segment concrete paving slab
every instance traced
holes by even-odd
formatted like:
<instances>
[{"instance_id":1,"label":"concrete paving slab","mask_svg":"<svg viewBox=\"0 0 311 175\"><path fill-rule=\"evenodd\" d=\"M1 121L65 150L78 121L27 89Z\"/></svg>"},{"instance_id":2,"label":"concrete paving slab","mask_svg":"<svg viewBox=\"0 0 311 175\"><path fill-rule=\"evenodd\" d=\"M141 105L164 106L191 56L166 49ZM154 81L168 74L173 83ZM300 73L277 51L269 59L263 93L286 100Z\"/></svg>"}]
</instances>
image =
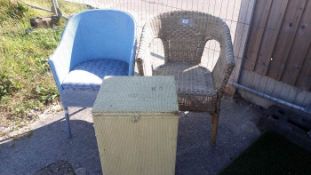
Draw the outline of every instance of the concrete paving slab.
<instances>
[{"instance_id":1,"label":"concrete paving slab","mask_svg":"<svg viewBox=\"0 0 311 175\"><path fill-rule=\"evenodd\" d=\"M66 129L62 111L60 112L49 114L41 120L32 125L34 129L28 136L15 140L8 140L0 145L0 175L30 175L51 163L61 160L70 162L75 169L81 168L85 168L89 174L93 175L102 174L91 112L90 108L79 111L79 108L70 108L71 113L78 112L71 116L71 123L73 135L73 139L67 139ZM229 97L225 97L222 102L222 107L217 144L214 146L210 144L210 117L208 113L191 113L180 117L178 143L177 153L176 172L177 175L197 175L216 174L229 164L233 160L254 141L259 137L261 133L257 126L257 122L262 114L255 108L252 105L242 102L237 103Z\"/></svg>"}]
</instances>

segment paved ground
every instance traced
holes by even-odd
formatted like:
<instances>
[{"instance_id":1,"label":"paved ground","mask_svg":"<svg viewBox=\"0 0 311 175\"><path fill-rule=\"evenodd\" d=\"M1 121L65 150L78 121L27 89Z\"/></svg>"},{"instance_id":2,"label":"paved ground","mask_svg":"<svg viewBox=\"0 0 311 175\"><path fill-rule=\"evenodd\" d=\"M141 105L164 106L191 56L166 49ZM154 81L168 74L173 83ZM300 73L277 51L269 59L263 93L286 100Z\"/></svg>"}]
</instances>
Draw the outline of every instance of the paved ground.
<instances>
[{"instance_id":1,"label":"paved ground","mask_svg":"<svg viewBox=\"0 0 311 175\"><path fill-rule=\"evenodd\" d=\"M99 158L90 109L85 109L73 115L71 119L72 129L74 135L73 139L66 139L65 121L64 123L62 112L53 113L47 115L41 120L32 125L35 128L31 134L22 138L15 140L10 140L0 144L0 175L26 175L31 174L49 164L59 160L65 160L71 163L75 169L83 167L92 175L101 174L101 171ZM237 103L229 97L225 97L222 104L222 109L219 130L218 141L216 146L211 146L209 142L210 126L210 116L205 113L191 113L180 118L176 171L176 175L197 175L216 174L227 165L252 143L260 134L257 123L261 115L259 111L248 104L243 102ZM73 108L70 112L75 112L80 109Z\"/></svg>"}]
</instances>

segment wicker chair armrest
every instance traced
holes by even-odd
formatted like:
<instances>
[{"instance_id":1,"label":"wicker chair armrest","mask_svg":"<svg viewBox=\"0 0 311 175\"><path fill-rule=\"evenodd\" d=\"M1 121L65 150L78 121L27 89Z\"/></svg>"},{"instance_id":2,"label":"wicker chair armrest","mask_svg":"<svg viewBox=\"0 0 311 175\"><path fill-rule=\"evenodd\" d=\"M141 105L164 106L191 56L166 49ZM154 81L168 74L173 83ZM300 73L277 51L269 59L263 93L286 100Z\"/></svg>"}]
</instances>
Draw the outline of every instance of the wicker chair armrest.
<instances>
[{"instance_id":1,"label":"wicker chair armrest","mask_svg":"<svg viewBox=\"0 0 311 175\"><path fill-rule=\"evenodd\" d=\"M229 79L235 65L234 58L233 47L231 38L230 31L227 25L224 22L223 27L223 29L222 33L221 38L219 38L221 50L220 55L212 72L215 87L220 95L221 97L223 93L223 91Z\"/></svg>"},{"instance_id":2,"label":"wicker chair armrest","mask_svg":"<svg viewBox=\"0 0 311 175\"><path fill-rule=\"evenodd\" d=\"M152 70L151 55L150 49L149 47L152 41L155 37L154 37L148 24L146 24L143 28L140 40L140 42L136 59L137 66L139 73L139 75L144 76L152 76Z\"/></svg>"}]
</instances>

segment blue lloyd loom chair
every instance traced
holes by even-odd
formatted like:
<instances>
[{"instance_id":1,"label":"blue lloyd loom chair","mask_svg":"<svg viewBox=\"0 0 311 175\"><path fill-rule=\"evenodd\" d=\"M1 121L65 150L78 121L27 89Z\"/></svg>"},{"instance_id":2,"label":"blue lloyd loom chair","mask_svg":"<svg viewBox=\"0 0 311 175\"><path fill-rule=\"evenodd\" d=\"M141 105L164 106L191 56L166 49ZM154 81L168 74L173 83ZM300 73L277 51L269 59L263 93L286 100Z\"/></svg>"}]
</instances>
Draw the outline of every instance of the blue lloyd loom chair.
<instances>
[{"instance_id":1,"label":"blue lloyd loom chair","mask_svg":"<svg viewBox=\"0 0 311 175\"><path fill-rule=\"evenodd\" d=\"M115 10L90 10L78 14L70 18L64 32L59 46L49 60L49 64L59 91L62 104L65 112L65 116L67 123L69 137L71 137L71 132L68 106L83 107L92 107L103 79L107 76L129 76L133 75L134 69L134 62L136 42L135 37L135 23L132 17L127 13Z\"/></svg>"}]
</instances>

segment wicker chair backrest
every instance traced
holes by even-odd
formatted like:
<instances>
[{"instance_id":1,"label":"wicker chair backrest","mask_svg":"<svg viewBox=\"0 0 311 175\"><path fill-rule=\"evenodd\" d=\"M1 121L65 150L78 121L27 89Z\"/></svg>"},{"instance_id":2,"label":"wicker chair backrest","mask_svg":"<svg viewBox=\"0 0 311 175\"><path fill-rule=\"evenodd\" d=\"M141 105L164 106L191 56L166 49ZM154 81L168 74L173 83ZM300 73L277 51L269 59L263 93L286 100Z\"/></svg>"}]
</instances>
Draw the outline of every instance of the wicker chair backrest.
<instances>
[{"instance_id":1,"label":"wicker chair backrest","mask_svg":"<svg viewBox=\"0 0 311 175\"><path fill-rule=\"evenodd\" d=\"M223 41L223 33L227 30L227 26L220 18L204 13L189 11L174 11L172 12L165 13L155 17L147 24L149 28L150 27L153 34L156 38L160 38L162 40L164 48L166 62L185 62L193 64L200 64L205 45L208 40L215 40L219 42L221 47Z\"/></svg>"}]
</instances>

